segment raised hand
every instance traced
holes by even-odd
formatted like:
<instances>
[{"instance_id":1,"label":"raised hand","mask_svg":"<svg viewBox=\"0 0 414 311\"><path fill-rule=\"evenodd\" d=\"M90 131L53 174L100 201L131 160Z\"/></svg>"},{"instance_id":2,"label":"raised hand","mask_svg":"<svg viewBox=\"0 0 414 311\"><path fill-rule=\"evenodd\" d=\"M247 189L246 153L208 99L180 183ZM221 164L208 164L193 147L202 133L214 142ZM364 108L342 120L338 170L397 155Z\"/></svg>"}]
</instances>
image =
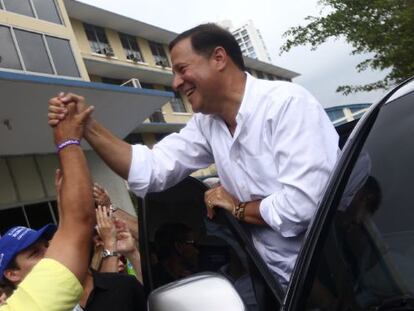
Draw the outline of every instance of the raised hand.
<instances>
[{"instance_id":1,"label":"raised hand","mask_svg":"<svg viewBox=\"0 0 414 311\"><path fill-rule=\"evenodd\" d=\"M117 235L116 233L117 241L117 251L126 257L138 249L137 248L136 242L126 224L123 220L119 219L116 219L115 223L117 230Z\"/></svg>"},{"instance_id":2,"label":"raised hand","mask_svg":"<svg viewBox=\"0 0 414 311\"><path fill-rule=\"evenodd\" d=\"M100 205L108 207L110 207L112 204L111 200L107 191L97 183L94 183L93 192L94 199L97 206Z\"/></svg>"},{"instance_id":3,"label":"raised hand","mask_svg":"<svg viewBox=\"0 0 414 311\"><path fill-rule=\"evenodd\" d=\"M76 103L76 113L81 113L89 109L93 109L93 106L88 106L85 101L84 97L75 94L69 93L67 94L61 93L56 97L54 97L49 100L48 115L48 124L53 127L60 123L60 121L65 119L68 113L68 109L67 105L72 102ZM89 120L90 113L85 123L87 123Z\"/></svg>"},{"instance_id":4,"label":"raised hand","mask_svg":"<svg viewBox=\"0 0 414 311\"><path fill-rule=\"evenodd\" d=\"M86 123L89 117L93 110L93 106L89 107L82 112L78 113L76 109L76 102L70 102L66 107L67 111L65 119L59 121L59 123L54 126L54 138L56 145L70 139L82 140L83 135Z\"/></svg>"},{"instance_id":5,"label":"raised hand","mask_svg":"<svg viewBox=\"0 0 414 311\"><path fill-rule=\"evenodd\" d=\"M116 237L117 233L115 224L110 210L104 206L99 205L96 209L97 231L99 236L103 242L105 248L111 251L116 250Z\"/></svg>"}]
</instances>

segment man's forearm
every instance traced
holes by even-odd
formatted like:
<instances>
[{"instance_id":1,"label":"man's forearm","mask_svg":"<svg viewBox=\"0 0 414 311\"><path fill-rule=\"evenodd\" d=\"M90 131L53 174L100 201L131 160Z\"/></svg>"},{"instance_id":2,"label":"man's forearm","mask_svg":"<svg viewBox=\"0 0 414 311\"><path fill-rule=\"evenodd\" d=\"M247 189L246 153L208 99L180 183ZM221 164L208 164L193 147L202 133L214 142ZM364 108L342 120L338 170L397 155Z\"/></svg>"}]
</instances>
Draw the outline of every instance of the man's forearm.
<instances>
[{"instance_id":1,"label":"man's forearm","mask_svg":"<svg viewBox=\"0 0 414 311\"><path fill-rule=\"evenodd\" d=\"M245 203L244 217L243 221L247 223L258 225L267 225L267 224L263 219L260 213L260 206L261 200L256 200L258 201L250 201Z\"/></svg>"},{"instance_id":2,"label":"man's forearm","mask_svg":"<svg viewBox=\"0 0 414 311\"><path fill-rule=\"evenodd\" d=\"M72 145L65 148L59 152L60 160L63 174L63 178L60 202L62 207L61 221L65 221L67 218L71 218L77 214L81 221L82 218L94 219L93 208L92 209L93 204L91 179L86 159L80 147Z\"/></svg>"},{"instance_id":3,"label":"man's forearm","mask_svg":"<svg viewBox=\"0 0 414 311\"><path fill-rule=\"evenodd\" d=\"M132 156L132 149L131 145L118 138L106 129L95 120L91 120L85 131L85 137L86 139L92 147L109 167L120 176L126 180L128 177Z\"/></svg>"}]
</instances>

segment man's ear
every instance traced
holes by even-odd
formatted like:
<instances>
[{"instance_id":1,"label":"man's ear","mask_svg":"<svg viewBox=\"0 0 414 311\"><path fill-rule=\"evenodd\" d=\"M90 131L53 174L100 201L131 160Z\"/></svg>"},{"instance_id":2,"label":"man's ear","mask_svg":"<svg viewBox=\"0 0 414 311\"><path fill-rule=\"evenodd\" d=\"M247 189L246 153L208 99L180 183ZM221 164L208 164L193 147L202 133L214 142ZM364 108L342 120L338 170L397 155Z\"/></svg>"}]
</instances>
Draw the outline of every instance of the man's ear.
<instances>
[{"instance_id":1,"label":"man's ear","mask_svg":"<svg viewBox=\"0 0 414 311\"><path fill-rule=\"evenodd\" d=\"M215 62L216 68L220 71L222 71L227 65L228 60L228 56L226 51L223 47L219 46L213 50L213 51L210 59Z\"/></svg>"},{"instance_id":2,"label":"man's ear","mask_svg":"<svg viewBox=\"0 0 414 311\"><path fill-rule=\"evenodd\" d=\"M3 273L4 277L8 279L10 281L15 284L18 284L22 279L22 278L20 270L16 269L6 269Z\"/></svg>"}]
</instances>

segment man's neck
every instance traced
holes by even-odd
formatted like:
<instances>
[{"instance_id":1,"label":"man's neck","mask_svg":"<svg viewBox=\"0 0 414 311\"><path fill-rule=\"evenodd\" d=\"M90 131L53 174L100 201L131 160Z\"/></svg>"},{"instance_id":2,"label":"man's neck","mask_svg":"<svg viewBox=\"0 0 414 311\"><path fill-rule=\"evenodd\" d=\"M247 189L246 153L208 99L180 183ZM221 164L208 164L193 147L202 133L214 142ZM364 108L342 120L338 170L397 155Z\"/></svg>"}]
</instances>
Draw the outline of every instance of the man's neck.
<instances>
[{"instance_id":1,"label":"man's neck","mask_svg":"<svg viewBox=\"0 0 414 311\"><path fill-rule=\"evenodd\" d=\"M247 77L244 72L239 71L237 74L231 75L229 79L226 82L225 93L221 102L220 103L221 110L216 114L223 119L229 129L230 133L233 135L237 126L236 117L239 111L244 95L246 85Z\"/></svg>"}]
</instances>

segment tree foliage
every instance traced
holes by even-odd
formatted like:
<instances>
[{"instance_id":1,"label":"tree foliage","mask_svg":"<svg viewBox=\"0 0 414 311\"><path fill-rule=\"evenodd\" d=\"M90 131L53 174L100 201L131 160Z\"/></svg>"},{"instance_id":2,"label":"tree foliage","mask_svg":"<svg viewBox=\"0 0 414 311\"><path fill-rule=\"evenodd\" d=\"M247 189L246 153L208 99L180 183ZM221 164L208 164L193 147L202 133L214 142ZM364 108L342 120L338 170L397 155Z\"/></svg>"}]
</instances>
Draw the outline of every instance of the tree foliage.
<instances>
[{"instance_id":1,"label":"tree foliage","mask_svg":"<svg viewBox=\"0 0 414 311\"><path fill-rule=\"evenodd\" d=\"M366 59L357 65L356 70L360 72L369 69L380 70L389 69L390 71L384 79L364 85L347 85L338 87L336 92L342 92L346 95L353 92L386 89L414 75L414 0L320 0L319 5L323 6L329 12L319 17L310 16L306 17L307 25L292 27L283 34L288 39L281 48L281 53L286 52L296 46L310 44L313 51L329 38L343 37L353 48L352 55L369 53L373 56Z\"/></svg>"}]
</instances>

